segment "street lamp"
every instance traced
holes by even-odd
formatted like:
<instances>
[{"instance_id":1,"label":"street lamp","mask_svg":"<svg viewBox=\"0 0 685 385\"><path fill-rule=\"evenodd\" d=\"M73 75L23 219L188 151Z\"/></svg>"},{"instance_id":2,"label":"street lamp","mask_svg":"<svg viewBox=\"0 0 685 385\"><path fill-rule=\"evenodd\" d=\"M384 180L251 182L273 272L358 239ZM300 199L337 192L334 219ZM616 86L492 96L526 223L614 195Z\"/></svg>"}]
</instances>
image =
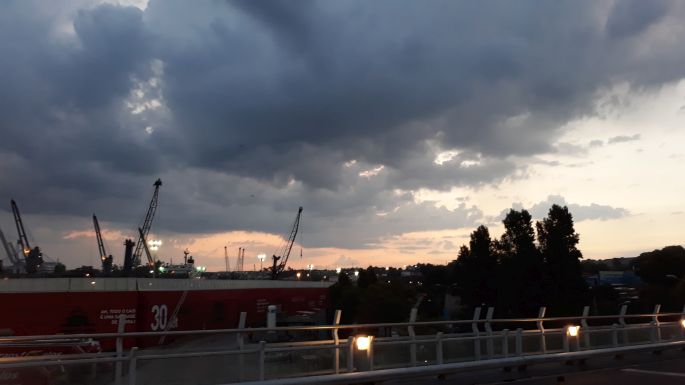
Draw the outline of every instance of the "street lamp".
<instances>
[{"instance_id":1,"label":"street lamp","mask_svg":"<svg viewBox=\"0 0 685 385\"><path fill-rule=\"evenodd\" d=\"M580 326L576 325L569 325L565 327L565 337L563 341L563 347L564 351L568 352L572 350L572 345L576 345L576 350L580 348L578 339L580 328ZM572 342L573 339L576 342Z\"/></svg>"},{"instance_id":2,"label":"street lamp","mask_svg":"<svg viewBox=\"0 0 685 385\"><path fill-rule=\"evenodd\" d=\"M257 257L260 261L260 271L264 270L263 269L263 262L264 262L266 258L266 254L262 253L257 256Z\"/></svg>"},{"instance_id":3,"label":"street lamp","mask_svg":"<svg viewBox=\"0 0 685 385\"><path fill-rule=\"evenodd\" d=\"M310 272L314 269L314 265L313 264L309 264L308 263L307 268Z\"/></svg>"},{"instance_id":4,"label":"street lamp","mask_svg":"<svg viewBox=\"0 0 685 385\"><path fill-rule=\"evenodd\" d=\"M339 267L337 267L336 270L335 270L337 274L340 274L341 272L341 268Z\"/></svg>"},{"instance_id":5,"label":"street lamp","mask_svg":"<svg viewBox=\"0 0 685 385\"><path fill-rule=\"evenodd\" d=\"M162 244L162 241L160 240L149 240L148 243L150 251L158 251Z\"/></svg>"}]
</instances>

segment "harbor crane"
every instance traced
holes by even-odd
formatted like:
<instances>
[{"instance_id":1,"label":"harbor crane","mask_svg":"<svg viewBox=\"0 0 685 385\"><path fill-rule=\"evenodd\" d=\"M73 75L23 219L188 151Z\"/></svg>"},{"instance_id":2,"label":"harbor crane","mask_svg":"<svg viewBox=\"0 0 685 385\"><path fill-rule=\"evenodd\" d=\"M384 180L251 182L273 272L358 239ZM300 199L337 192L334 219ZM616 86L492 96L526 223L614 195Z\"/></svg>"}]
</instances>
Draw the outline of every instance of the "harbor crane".
<instances>
[{"instance_id":1,"label":"harbor crane","mask_svg":"<svg viewBox=\"0 0 685 385\"><path fill-rule=\"evenodd\" d=\"M99 254L101 259L102 269L103 274L107 274L111 273L112 269L113 261L113 256L106 253L105 247L98 220L95 214L93 214L93 223L96 236L97 243Z\"/></svg>"},{"instance_id":2,"label":"harbor crane","mask_svg":"<svg viewBox=\"0 0 685 385\"><path fill-rule=\"evenodd\" d=\"M17 230L19 238L18 243L21 246L25 261L26 272L30 274L37 273L43 263L43 257L39 247L31 248L28 238L27 238L23 222L16 202L12 198L11 202L11 206Z\"/></svg>"},{"instance_id":3,"label":"harbor crane","mask_svg":"<svg viewBox=\"0 0 685 385\"><path fill-rule=\"evenodd\" d=\"M8 259L11 264L11 268L13 272L17 272L25 269L24 267L24 263L19 257L18 253L16 249L12 243L8 242L1 228L0 231L0 242L2 243Z\"/></svg>"},{"instance_id":4,"label":"harbor crane","mask_svg":"<svg viewBox=\"0 0 685 385\"><path fill-rule=\"evenodd\" d=\"M162 184L161 178L159 179L152 185L155 187L151 201L148 210L144 219L142 227L139 228L139 237L133 255L133 265L136 266L140 265L142 253L147 246L146 241L148 235L151 228L153 219L157 208L158 201L159 189ZM154 265L154 261L152 261L148 258L149 262Z\"/></svg>"},{"instance_id":5,"label":"harbor crane","mask_svg":"<svg viewBox=\"0 0 685 385\"><path fill-rule=\"evenodd\" d=\"M286 242L277 255L275 253L272 257L273 261L271 278L274 280L277 279L280 273L285 270L286 265L297 235L299 228L301 216L303 210L300 206L297 215L291 230L288 238Z\"/></svg>"}]
</instances>

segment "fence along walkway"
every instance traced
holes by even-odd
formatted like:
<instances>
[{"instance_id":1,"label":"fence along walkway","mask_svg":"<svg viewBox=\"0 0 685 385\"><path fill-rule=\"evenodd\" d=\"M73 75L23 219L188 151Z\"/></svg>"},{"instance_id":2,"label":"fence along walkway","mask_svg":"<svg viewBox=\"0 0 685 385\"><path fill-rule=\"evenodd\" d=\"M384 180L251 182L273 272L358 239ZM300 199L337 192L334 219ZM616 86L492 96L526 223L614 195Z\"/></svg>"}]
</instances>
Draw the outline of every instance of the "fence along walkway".
<instances>
[{"instance_id":1,"label":"fence along walkway","mask_svg":"<svg viewBox=\"0 0 685 385\"><path fill-rule=\"evenodd\" d=\"M514 366L644 350L657 350L685 346L685 307L681 313L661 313L659 304L651 314L628 314L624 305L617 315L589 316L589 307L585 307L581 315L573 317L545 317L546 309L541 307L537 318L494 319L494 308L475 309L472 320L416 322L416 309L411 312L409 322L393 323L340 325L340 311L336 311L333 325L262 328L246 328L244 313L236 329L115 333L5 337L0 338L0 347L63 343L73 341L116 339L117 351L108 353L29 356L0 358L0 378L20 378L39 367L48 376L63 376L68 383L109 384L187 384L228 383L271 380L272 384L366 382L415 375L445 374L457 371ZM153 349L124 348L124 339L149 336L178 338L168 345ZM273 342L284 336L303 335L319 334L316 340L288 342Z\"/></svg>"}]
</instances>

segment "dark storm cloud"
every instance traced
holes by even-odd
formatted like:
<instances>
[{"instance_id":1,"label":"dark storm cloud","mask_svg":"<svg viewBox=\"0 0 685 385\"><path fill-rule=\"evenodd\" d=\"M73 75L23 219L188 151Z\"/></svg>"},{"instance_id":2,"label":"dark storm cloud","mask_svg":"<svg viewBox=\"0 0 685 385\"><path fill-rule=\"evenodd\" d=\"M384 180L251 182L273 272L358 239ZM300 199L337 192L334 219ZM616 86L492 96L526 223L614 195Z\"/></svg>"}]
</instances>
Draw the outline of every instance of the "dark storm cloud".
<instances>
[{"instance_id":1,"label":"dark storm cloud","mask_svg":"<svg viewBox=\"0 0 685 385\"><path fill-rule=\"evenodd\" d=\"M665 15L669 8L669 1L659 0L646 2L639 0L626 0L624 1L619 1L615 3L606 24L607 30L610 36L621 38L633 36L644 31Z\"/></svg>"},{"instance_id":2,"label":"dark storm cloud","mask_svg":"<svg viewBox=\"0 0 685 385\"><path fill-rule=\"evenodd\" d=\"M130 223L143 214L153 181L160 175L164 180L160 226L175 231L214 231L234 228L283 232L298 205L304 205L318 234L317 244L368 243L381 236L416 230L469 226L481 215L477 208L462 206L453 211L414 201L409 191L424 188L447 190L452 187L497 183L526 167L514 159L559 151L558 139L569 120L594 114L598 91L623 83L643 91L683 77L685 57L678 40L651 33L656 29L677 33L684 7L676 2L536 2L372 1L321 2L253 1L197 2L152 0L144 12L132 7L67 2L57 5L26 1L0 4L0 161L0 198L17 197L32 212L83 215L96 211L114 222ZM434 156L449 149L457 152L450 160L436 165ZM383 165L377 176L359 176Z\"/></svg>"}]
</instances>

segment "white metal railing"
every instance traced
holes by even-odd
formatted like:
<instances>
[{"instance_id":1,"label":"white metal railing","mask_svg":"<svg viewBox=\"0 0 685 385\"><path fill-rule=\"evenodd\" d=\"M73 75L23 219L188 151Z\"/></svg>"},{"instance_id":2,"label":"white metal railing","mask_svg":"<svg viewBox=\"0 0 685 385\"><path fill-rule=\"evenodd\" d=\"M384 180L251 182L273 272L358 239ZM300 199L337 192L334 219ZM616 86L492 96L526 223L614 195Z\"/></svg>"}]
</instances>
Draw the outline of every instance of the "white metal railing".
<instances>
[{"instance_id":1,"label":"white metal railing","mask_svg":"<svg viewBox=\"0 0 685 385\"><path fill-rule=\"evenodd\" d=\"M340 311L336 311L332 325L245 328L245 315L241 314L239 328L230 329L147 332L123 332L123 318L118 333L76 334L68 335L68 339L116 339L116 352L0 358L0 371L53 366L64 368L74 365L113 365L113 374L108 374L115 384L139 384L139 374L155 368L146 367L146 361L219 357L237 357L236 377L229 381L257 380L261 381L269 378L333 375L350 375L357 372L382 373L403 368L414 368L418 373L431 371L433 367L457 368L478 367L479 363L486 369L492 361L516 359L574 354L636 349L685 343L684 309L679 313L661 313L658 304L651 314L627 314L625 305L617 315L589 316L589 307L584 308L581 317L545 317L545 309L541 308L537 318L494 319L494 308L488 308L484 319L480 317L481 309L476 308L472 320L416 321L416 310L412 311L409 322L393 323L340 325ZM235 345L228 349L195 351L124 348L124 342L143 337L180 336L208 336L213 335L235 335ZM282 333L312 332L330 332L331 338L312 341L280 342L267 343L262 339ZM20 346L37 342L46 343L64 341L65 335L0 337L0 346ZM297 365L293 357L306 357L326 360L325 365ZM380 330L403 331L406 327L406 335L381 336ZM368 347L361 349L357 347L362 332L368 338ZM259 334L263 337L256 343L249 343L246 336ZM269 360L274 357L286 357L287 364L281 365ZM470 331L458 331L457 327L470 328ZM341 338L340 333L350 334L347 339ZM198 382L208 382L198 378Z\"/></svg>"}]
</instances>

